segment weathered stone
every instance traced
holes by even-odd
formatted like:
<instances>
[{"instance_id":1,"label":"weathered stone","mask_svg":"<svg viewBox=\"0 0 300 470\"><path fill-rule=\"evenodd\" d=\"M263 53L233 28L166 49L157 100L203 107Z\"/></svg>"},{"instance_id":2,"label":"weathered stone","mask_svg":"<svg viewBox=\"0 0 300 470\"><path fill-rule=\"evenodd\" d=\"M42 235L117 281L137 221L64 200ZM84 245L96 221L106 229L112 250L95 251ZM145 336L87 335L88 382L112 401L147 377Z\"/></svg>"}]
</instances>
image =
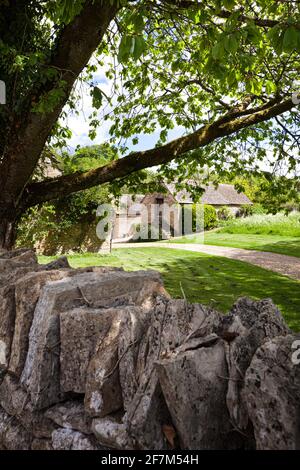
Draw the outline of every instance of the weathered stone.
<instances>
[{"instance_id":1,"label":"weathered stone","mask_svg":"<svg viewBox=\"0 0 300 470\"><path fill-rule=\"evenodd\" d=\"M275 338L264 343L256 352L247 371L245 378L245 387L243 391L243 397L246 403L249 416L253 425L257 449L262 450L291 450L300 449L300 364L296 365L292 361L292 345L295 340L300 340L300 336L289 335Z\"/></svg>"},{"instance_id":2,"label":"weathered stone","mask_svg":"<svg viewBox=\"0 0 300 470\"><path fill-rule=\"evenodd\" d=\"M42 289L47 282L58 280L62 279L71 275L69 271L41 271L39 272L29 273L16 282L15 287L15 303L16 311L15 324L9 366L8 370L17 376L20 377L25 364L29 343L29 333L33 319L34 311Z\"/></svg>"},{"instance_id":3,"label":"weathered stone","mask_svg":"<svg viewBox=\"0 0 300 470\"><path fill-rule=\"evenodd\" d=\"M0 272L0 288L10 286L23 276L29 273L37 270L37 264L34 269L32 266L24 265L20 266L16 268L10 269L7 272L3 273Z\"/></svg>"},{"instance_id":4,"label":"weathered stone","mask_svg":"<svg viewBox=\"0 0 300 470\"><path fill-rule=\"evenodd\" d=\"M15 300L15 285L17 281L31 271L37 270L37 263L29 264L31 263L17 263L11 267L7 266L15 260L0 260L0 263L3 262L8 271L0 272L0 316L1 320L0 325L0 369L7 369L9 363L11 348L14 332L16 311Z\"/></svg>"},{"instance_id":5,"label":"weathered stone","mask_svg":"<svg viewBox=\"0 0 300 470\"><path fill-rule=\"evenodd\" d=\"M84 434L91 434L91 420L86 416L84 408L84 404L80 401L73 400L61 404L55 405L47 410L45 413L45 417L50 419L54 422L59 426L68 429L72 429L80 432Z\"/></svg>"},{"instance_id":6,"label":"weathered stone","mask_svg":"<svg viewBox=\"0 0 300 470\"><path fill-rule=\"evenodd\" d=\"M0 325L0 369L7 369L9 361L10 355L11 344L14 330L15 316L15 307L14 290L14 286L8 286L0 289L0 316L1 320Z\"/></svg>"},{"instance_id":7,"label":"weathered stone","mask_svg":"<svg viewBox=\"0 0 300 470\"><path fill-rule=\"evenodd\" d=\"M198 449L222 449L227 448L226 438L230 429L228 412L226 406L227 378L227 366L223 340L213 334L207 337L191 340L191 344L185 344L183 352L174 351L168 359L161 360L157 364L158 376L163 393L175 427L179 436L182 448L191 450Z\"/></svg>"},{"instance_id":8,"label":"weathered stone","mask_svg":"<svg viewBox=\"0 0 300 470\"><path fill-rule=\"evenodd\" d=\"M163 399L156 372L154 367L155 363L166 350L170 348L182 338L177 327L180 323L180 330L184 337L188 332L187 328L188 320L185 311L185 302L181 301L169 301L162 298L156 307L151 313L151 317L149 327L143 336L139 346L138 356L136 360L137 367L133 376L128 376L127 381L136 381L136 386L137 390L130 404L126 410L126 414L124 420L128 434L134 443L135 447L142 449L162 449L166 448L166 442L162 430L162 425L166 423L168 412L167 408ZM174 319L176 324L172 331L168 331L170 317ZM176 313L180 316L182 313L182 325ZM186 316L186 321L184 321L184 316Z\"/></svg>"},{"instance_id":9,"label":"weathered stone","mask_svg":"<svg viewBox=\"0 0 300 470\"><path fill-rule=\"evenodd\" d=\"M87 372L90 361L95 352L95 348L104 338L110 329L113 319L117 314L116 309L94 309L84 307L64 312L60 316L60 335L61 339L60 356L60 382L62 392L68 392L85 393L87 377Z\"/></svg>"},{"instance_id":10,"label":"weathered stone","mask_svg":"<svg viewBox=\"0 0 300 470\"><path fill-rule=\"evenodd\" d=\"M128 450L133 449L133 445L127 433L126 428L123 422L121 417L113 416L108 416L101 418L97 418L93 420L92 427L93 432L96 437L98 442L105 447L112 449L124 450Z\"/></svg>"},{"instance_id":11,"label":"weathered stone","mask_svg":"<svg viewBox=\"0 0 300 470\"><path fill-rule=\"evenodd\" d=\"M71 267L66 256L62 256L57 259L49 263L42 265L41 268L43 271L56 270L67 268L70 269Z\"/></svg>"},{"instance_id":12,"label":"weathered stone","mask_svg":"<svg viewBox=\"0 0 300 470\"><path fill-rule=\"evenodd\" d=\"M5 449L10 450L29 450L31 445L31 437L29 433L24 429L17 419L7 414L4 410L0 408L0 443Z\"/></svg>"},{"instance_id":13,"label":"weathered stone","mask_svg":"<svg viewBox=\"0 0 300 470\"><path fill-rule=\"evenodd\" d=\"M246 404L242 398L242 391L244 383L244 376L255 352L263 343L266 339L281 335L288 334L288 330L278 309L270 300L255 301L245 298L241 298L234 305L229 316L224 317L221 330L219 334L225 337L229 335L230 340L226 345L226 350L230 381L228 381L227 406L232 420L239 429L244 431L248 426L248 414Z\"/></svg>"},{"instance_id":14,"label":"weathered stone","mask_svg":"<svg viewBox=\"0 0 300 470\"><path fill-rule=\"evenodd\" d=\"M111 316L112 320L110 328L103 340L99 343L98 347L89 365L86 382L85 407L87 413L93 417L97 416L102 417L120 409L123 405L122 392L119 380L118 355L119 336L120 336L122 316L128 314L131 310L134 311L134 307L111 309Z\"/></svg>"},{"instance_id":15,"label":"weathered stone","mask_svg":"<svg viewBox=\"0 0 300 470\"><path fill-rule=\"evenodd\" d=\"M27 392L19 385L18 381L7 374L0 386L0 405L9 415L17 417L19 422L20 422L25 430L30 434L38 438L50 438L54 429L55 430L57 426L41 412L35 411L30 401L30 398Z\"/></svg>"},{"instance_id":16,"label":"weathered stone","mask_svg":"<svg viewBox=\"0 0 300 470\"><path fill-rule=\"evenodd\" d=\"M130 406L139 386L136 375L138 367L137 363L140 344L143 336L149 327L152 315L152 309L148 310L136 307L125 310L121 318L120 333L118 343L119 371L119 379L122 392L123 406L126 411Z\"/></svg>"},{"instance_id":17,"label":"weathered stone","mask_svg":"<svg viewBox=\"0 0 300 470\"><path fill-rule=\"evenodd\" d=\"M130 404L127 408L124 420L127 431L137 448L146 449L163 449L168 447L162 429L162 425L167 424L170 419L169 413L162 394L155 368L156 361L168 355L172 350L178 346L198 328L203 320L202 316L182 300L168 300L163 298L157 301L156 307L151 314L150 326L143 336L139 346L138 356L136 360L137 367L133 376L128 376L128 381L137 381L137 390Z\"/></svg>"},{"instance_id":18,"label":"weathered stone","mask_svg":"<svg viewBox=\"0 0 300 470\"><path fill-rule=\"evenodd\" d=\"M295 449L300 447L300 368L291 361L293 341L298 338L290 335L278 311L271 301L256 302L246 299L239 300L227 317L202 305L190 305L184 300L171 300L163 289L159 274L152 272L129 273L104 267L90 267L77 270L69 268L65 258L47 266L38 266L34 252L20 250L12 254L0 253L0 369L0 449L64 450L69 449L91 450L106 447L120 449L167 449L174 446L191 449L206 449L251 448L255 436L258 449Z\"/></svg>"},{"instance_id":19,"label":"weathered stone","mask_svg":"<svg viewBox=\"0 0 300 470\"><path fill-rule=\"evenodd\" d=\"M124 305L133 303L139 305L153 302L156 295L164 291L160 277L157 273L150 271L144 271L128 273L116 271L103 274L95 273L87 273L47 284L44 288L36 308L29 338L29 347L25 367L21 379L30 392L32 403L38 408L45 408L64 399L60 389L59 368L60 339L59 334L59 313L87 304L96 308Z\"/></svg>"},{"instance_id":20,"label":"weathered stone","mask_svg":"<svg viewBox=\"0 0 300 470\"><path fill-rule=\"evenodd\" d=\"M52 440L50 439L34 439L32 442L31 446L31 450L46 451L54 450L53 449L52 444Z\"/></svg>"},{"instance_id":21,"label":"weathered stone","mask_svg":"<svg viewBox=\"0 0 300 470\"><path fill-rule=\"evenodd\" d=\"M102 447L98 446L95 440L92 436L88 436L79 432L68 429L59 429L54 431L52 435L52 446L54 450L100 450Z\"/></svg>"},{"instance_id":22,"label":"weathered stone","mask_svg":"<svg viewBox=\"0 0 300 470\"><path fill-rule=\"evenodd\" d=\"M158 381L157 374L154 369L143 387L140 386L127 412L124 417L124 422L127 434L136 449L145 450L158 449L168 449L167 441L163 432L163 426L171 423L171 417L163 396L160 385Z\"/></svg>"},{"instance_id":23,"label":"weathered stone","mask_svg":"<svg viewBox=\"0 0 300 470\"><path fill-rule=\"evenodd\" d=\"M0 276L6 275L10 272L16 269L24 267L30 268L33 270L38 268L37 258L35 252L28 251L23 253L16 257L8 258L0 258Z\"/></svg>"},{"instance_id":24,"label":"weathered stone","mask_svg":"<svg viewBox=\"0 0 300 470\"><path fill-rule=\"evenodd\" d=\"M35 255L35 251L31 249L25 248L20 248L13 250L9 251L5 250L0 250L0 259L11 259L19 257L21 255L30 253L29 254L29 256L32 257Z\"/></svg>"}]
</instances>

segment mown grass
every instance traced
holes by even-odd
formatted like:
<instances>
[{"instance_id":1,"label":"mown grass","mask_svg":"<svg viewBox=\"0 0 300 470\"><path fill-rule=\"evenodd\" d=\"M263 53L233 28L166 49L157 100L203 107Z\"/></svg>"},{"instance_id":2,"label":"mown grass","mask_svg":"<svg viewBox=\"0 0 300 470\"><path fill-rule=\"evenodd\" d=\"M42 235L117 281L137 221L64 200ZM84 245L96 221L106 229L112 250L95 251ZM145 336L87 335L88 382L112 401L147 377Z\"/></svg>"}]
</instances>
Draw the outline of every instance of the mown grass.
<instances>
[{"instance_id":1,"label":"mown grass","mask_svg":"<svg viewBox=\"0 0 300 470\"><path fill-rule=\"evenodd\" d=\"M76 254L68 257L72 267L97 266L101 265L120 266L127 270L150 269L155 269L161 272L167 289L174 298L182 298L184 292L189 302L197 302L213 306L223 312L227 312L238 297L247 296L255 299L272 298L283 314L289 326L295 330L300 332L300 283L291 279L246 263L220 257L216 257L203 254L178 250L172 250L167 248L147 248L115 249L111 255L91 254ZM49 263L50 257L40 257L40 262Z\"/></svg>"},{"instance_id":2,"label":"mown grass","mask_svg":"<svg viewBox=\"0 0 300 470\"><path fill-rule=\"evenodd\" d=\"M206 232L204 236L204 244L210 245L234 247L239 248L262 251L271 252L293 256L300 257L300 237L290 237L274 235L263 235L241 234L228 234L217 231L215 232ZM192 237L183 237L179 239L170 240L171 243L179 243L183 244L188 243L203 243L203 235Z\"/></svg>"},{"instance_id":3,"label":"mown grass","mask_svg":"<svg viewBox=\"0 0 300 470\"><path fill-rule=\"evenodd\" d=\"M289 237L274 235L263 235L241 234L230 234L217 232L213 233L208 232L205 236L205 244L234 247L261 251L272 252L291 256L300 257L300 237Z\"/></svg>"},{"instance_id":4,"label":"mown grass","mask_svg":"<svg viewBox=\"0 0 300 470\"><path fill-rule=\"evenodd\" d=\"M169 241L173 243L202 243L211 245L235 247L240 248L271 252L293 256L300 257L300 213L294 213L287 216L281 213L274 215L256 215L244 218L234 219L229 221L221 228L216 231L206 232L203 240L203 234L171 240Z\"/></svg>"}]
</instances>

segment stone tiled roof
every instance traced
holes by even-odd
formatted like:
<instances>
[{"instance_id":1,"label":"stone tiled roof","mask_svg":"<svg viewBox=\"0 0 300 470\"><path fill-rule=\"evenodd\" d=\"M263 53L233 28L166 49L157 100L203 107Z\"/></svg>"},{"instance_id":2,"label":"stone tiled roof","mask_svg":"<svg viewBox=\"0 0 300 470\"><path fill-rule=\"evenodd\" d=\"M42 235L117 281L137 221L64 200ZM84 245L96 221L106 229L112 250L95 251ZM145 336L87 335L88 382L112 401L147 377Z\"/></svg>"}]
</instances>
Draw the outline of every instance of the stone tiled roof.
<instances>
[{"instance_id":1,"label":"stone tiled roof","mask_svg":"<svg viewBox=\"0 0 300 470\"><path fill-rule=\"evenodd\" d=\"M226 184L219 184L217 188L213 185L208 185L205 189L205 191L200 201L205 204L216 205L237 205L252 204L252 202L244 193L240 193L235 189L234 185ZM190 194L185 190L176 191L174 184L166 184L167 188L175 198L178 203L192 203L193 200Z\"/></svg>"},{"instance_id":2,"label":"stone tiled roof","mask_svg":"<svg viewBox=\"0 0 300 470\"><path fill-rule=\"evenodd\" d=\"M217 187L211 184L206 187L201 200L202 203L211 205L230 206L238 206L247 204L252 205L252 201L243 193L239 193L234 187L233 185L227 184L221 184ZM140 203L144 202L148 195L139 195L133 196L129 194L121 196L120 203L117 209L117 214L128 214L128 207L132 212L135 205L137 210L138 210ZM164 184L177 203L184 204L193 204L193 199L190 193L186 190L177 191L175 185L176 184ZM167 195L161 194L162 198Z\"/></svg>"},{"instance_id":3,"label":"stone tiled roof","mask_svg":"<svg viewBox=\"0 0 300 470\"><path fill-rule=\"evenodd\" d=\"M216 188L212 185L208 186L205 191L202 197L202 202L206 204L217 205L221 204L222 205L237 205L252 204L252 202L244 193L240 193L236 190L234 186L229 184L221 184Z\"/></svg>"}]
</instances>

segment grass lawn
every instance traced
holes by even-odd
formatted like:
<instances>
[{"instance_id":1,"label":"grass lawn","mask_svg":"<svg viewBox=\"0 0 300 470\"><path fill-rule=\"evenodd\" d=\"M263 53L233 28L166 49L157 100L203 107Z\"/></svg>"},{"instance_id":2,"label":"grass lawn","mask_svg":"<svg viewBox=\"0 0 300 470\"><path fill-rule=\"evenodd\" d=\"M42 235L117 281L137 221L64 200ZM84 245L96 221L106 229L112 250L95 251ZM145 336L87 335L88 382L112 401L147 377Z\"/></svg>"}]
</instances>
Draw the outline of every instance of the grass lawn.
<instances>
[{"instance_id":1,"label":"grass lawn","mask_svg":"<svg viewBox=\"0 0 300 470\"><path fill-rule=\"evenodd\" d=\"M127 270L150 269L156 269L161 272L167 289L173 297L182 298L181 286L189 302L197 302L211 305L223 312L227 311L238 297L247 296L257 299L271 297L282 312L289 326L295 330L300 332L300 283L288 278L243 262L203 254L165 248L149 248L115 249L111 255L89 254L79 254L68 256L70 263L73 267L95 266L99 265L122 266ZM52 258L42 256L39 261L43 263L49 262Z\"/></svg>"},{"instance_id":2,"label":"grass lawn","mask_svg":"<svg viewBox=\"0 0 300 470\"><path fill-rule=\"evenodd\" d=\"M225 246L272 252L293 256L300 257L300 237L293 237L274 235L239 234L222 233L217 231L205 232L204 243L210 245ZM169 240L173 243L203 243L203 236L195 237L183 237L180 239Z\"/></svg>"}]
</instances>

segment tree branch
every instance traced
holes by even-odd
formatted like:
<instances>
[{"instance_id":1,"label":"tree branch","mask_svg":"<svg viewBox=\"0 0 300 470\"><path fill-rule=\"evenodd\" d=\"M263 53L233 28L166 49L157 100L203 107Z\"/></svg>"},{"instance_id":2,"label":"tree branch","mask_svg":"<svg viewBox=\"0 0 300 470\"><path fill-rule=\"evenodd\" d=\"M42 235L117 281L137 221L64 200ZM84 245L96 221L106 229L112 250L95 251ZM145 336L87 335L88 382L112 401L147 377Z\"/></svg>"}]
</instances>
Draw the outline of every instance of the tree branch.
<instances>
[{"instance_id":1,"label":"tree branch","mask_svg":"<svg viewBox=\"0 0 300 470\"><path fill-rule=\"evenodd\" d=\"M251 17L244 14L244 10L245 9L241 8L237 10L229 11L227 10L215 11L213 7L210 7L211 9L217 17L226 19L230 18L233 12L236 13L236 12L240 13L239 19L243 22L252 21L258 26L263 27L271 28L281 23L277 20L273 20L266 18L260 18L256 17L256 18ZM165 3L174 3L178 7L187 9L193 7L201 7L201 2L194 0L177 0L177 2L171 2L171 0L165 0Z\"/></svg>"},{"instance_id":2,"label":"tree branch","mask_svg":"<svg viewBox=\"0 0 300 470\"><path fill-rule=\"evenodd\" d=\"M11 140L11 144L6 148L6 152L0 166L0 183L1 191L14 199L13 203L17 205L19 199L35 168L41 153L56 121L68 99L77 78L88 62L92 54L100 43L109 24L118 10L117 2L112 3L107 1L93 0L86 0L80 14L74 18L72 22L67 25L61 33L51 59L47 66L61 70L60 80L64 81L64 93L57 101L54 107L45 113L36 113L31 110L28 115L22 116L22 128L17 132L13 128L14 136ZM48 92L57 88L57 79L55 78L38 91L38 100L42 98L45 87Z\"/></svg>"},{"instance_id":3,"label":"tree branch","mask_svg":"<svg viewBox=\"0 0 300 470\"><path fill-rule=\"evenodd\" d=\"M263 18L255 18L249 17L243 14L243 9L241 9L239 19L243 22L252 21L258 26L271 28L279 24L280 24L280 22L276 20L272 20ZM226 19L231 17L232 13L232 12L225 10L223 10L217 13L216 12L216 16Z\"/></svg>"},{"instance_id":4,"label":"tree branch","mask_svg":"<svg viewBox=\"0 0 300 470\"><path fill-rule=\"evenodd\" d=\"M234 134L240 130L270 119L290 110L295 106L291 99L278 103L270 102L269 106L265 105L262 107L252 110L252 114L242 115L236 116L235 114L231 116L227 115L226 120L224 120L224 116L213 123L203 126L195 132L187 136L182 137L172 141L165 145L145 151L135 152L125 157L106 165L89 171L84 173L80 172L41 182L28 185L24 194L24 198L21 205L25 208L85 189L121 178L140 170L151 167L167 163L188 151L208 145L216 139Z\"/></svg>"}]
</instances>

